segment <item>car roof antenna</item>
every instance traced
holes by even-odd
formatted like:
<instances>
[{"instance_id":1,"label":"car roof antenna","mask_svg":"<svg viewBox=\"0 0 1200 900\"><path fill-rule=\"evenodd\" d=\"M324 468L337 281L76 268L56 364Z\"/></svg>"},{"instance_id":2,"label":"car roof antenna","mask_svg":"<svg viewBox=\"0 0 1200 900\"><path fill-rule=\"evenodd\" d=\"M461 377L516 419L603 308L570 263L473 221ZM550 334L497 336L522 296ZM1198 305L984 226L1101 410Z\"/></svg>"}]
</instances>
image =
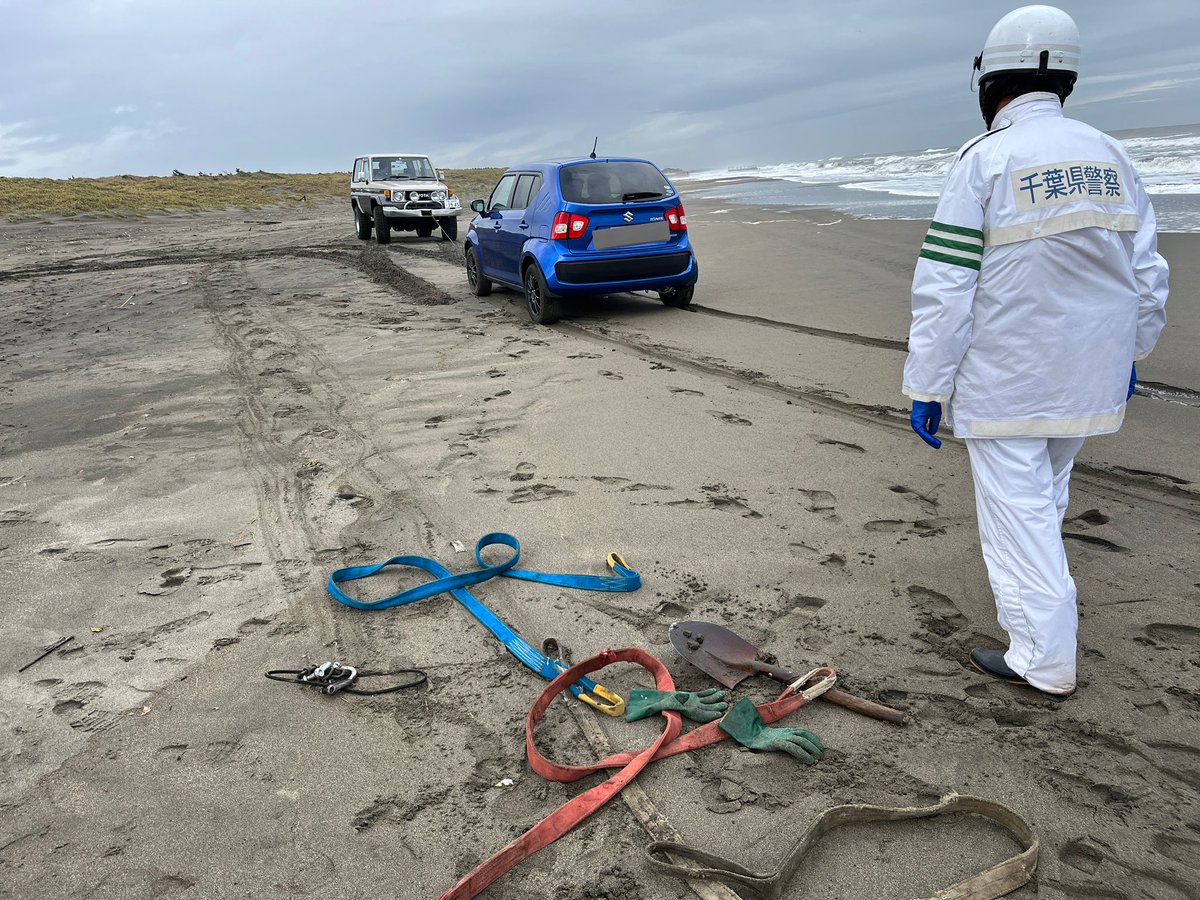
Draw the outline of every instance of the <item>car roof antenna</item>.
<instances>
[{"instance_id":1,"label":"car roof antenna","mask_svg":"<svg viewBox=\"0 0 1200 900\"><path fill-rule=\"evenodd\" d=\"M589 157L593 160L597 158L596 153L596 148L598 144L598 136L596 136L592 150Z\"/></svg>"}]
</instances>

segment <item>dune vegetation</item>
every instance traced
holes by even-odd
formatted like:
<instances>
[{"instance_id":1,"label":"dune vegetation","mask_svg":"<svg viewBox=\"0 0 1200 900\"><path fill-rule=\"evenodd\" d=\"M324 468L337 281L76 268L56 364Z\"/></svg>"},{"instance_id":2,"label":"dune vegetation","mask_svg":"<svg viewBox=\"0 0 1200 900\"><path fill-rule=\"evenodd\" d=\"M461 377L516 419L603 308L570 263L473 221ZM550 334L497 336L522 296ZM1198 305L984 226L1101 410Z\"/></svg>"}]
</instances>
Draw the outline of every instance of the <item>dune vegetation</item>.
<instances>
[{"instance_id":1,"label":"dune vegetation","mask_svg":"<svg viewBox=\"0 0 1200 900\"><path fill-rule=\"evenodd\" d=\"M165 211L189 211L233 207L259 207L329 202L349 197L349 172L303 174L295 173L246 172L239 170L233 173L191 175L177 172L169 176L118 175L100 178L77 178L61 179L0 177L0 217L25 217L48 214L71 215L90 213L131 214ZM477 197L486 196L503 169L461 169L446 171L447 185L462 198L464 207Z\"/></svg>"}]
</instances>

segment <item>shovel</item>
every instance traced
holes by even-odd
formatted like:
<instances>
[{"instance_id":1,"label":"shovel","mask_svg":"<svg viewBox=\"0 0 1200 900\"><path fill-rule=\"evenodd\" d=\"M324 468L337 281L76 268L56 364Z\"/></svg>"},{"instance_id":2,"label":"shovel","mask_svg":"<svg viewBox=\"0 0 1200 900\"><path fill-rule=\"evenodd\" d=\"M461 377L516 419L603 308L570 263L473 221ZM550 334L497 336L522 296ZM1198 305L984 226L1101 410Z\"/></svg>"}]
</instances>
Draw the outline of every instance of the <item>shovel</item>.
<instances>
[{"instance_id":1,"label":"shovel","mask_svg":"<svg viewBox=\"0 0 1200 900\"><path fill-rule=\"evenodd\" d=\"M681 656L728 688L734 688L750 675L764 675L790 685L802 676L785 668L764 663L758 660L758 649L735 633L718 624L700 621L688 621L671 624L669 634L671 642ZM831 689L822 694L820 698L873 718L899 725L906 724L907 715L898 710L858 697L837 689Z\"/></svg>"}]
</instances>

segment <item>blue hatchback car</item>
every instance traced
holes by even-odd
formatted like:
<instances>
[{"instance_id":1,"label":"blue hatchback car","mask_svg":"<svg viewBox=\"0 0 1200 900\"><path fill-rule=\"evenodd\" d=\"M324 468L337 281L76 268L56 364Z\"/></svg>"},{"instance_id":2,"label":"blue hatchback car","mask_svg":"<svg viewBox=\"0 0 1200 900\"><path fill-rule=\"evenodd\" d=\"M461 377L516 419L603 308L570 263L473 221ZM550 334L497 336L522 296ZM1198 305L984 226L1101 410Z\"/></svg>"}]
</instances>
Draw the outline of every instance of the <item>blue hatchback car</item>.
<instances>
[{"instance_id":1,"label":"blue hatchback car","mask_svg":"<svg viewBox=\"0 0 1200 900\"><path fill-rule=\"evenodd\" d=\"M691 302L698 275L697 261L688 239L687 222L678 192L657 166L641 158L586 158L532 163L510 167L499 180L487 201L475 200L470 207L478 214L469 225L464 247L467 278L475 295L487 295L495 282L524 292L530 317L535 323L550 324L562 315L562 298L641 290L656 291L664 304L684 308Z\"/></svg>"}]
</instances>

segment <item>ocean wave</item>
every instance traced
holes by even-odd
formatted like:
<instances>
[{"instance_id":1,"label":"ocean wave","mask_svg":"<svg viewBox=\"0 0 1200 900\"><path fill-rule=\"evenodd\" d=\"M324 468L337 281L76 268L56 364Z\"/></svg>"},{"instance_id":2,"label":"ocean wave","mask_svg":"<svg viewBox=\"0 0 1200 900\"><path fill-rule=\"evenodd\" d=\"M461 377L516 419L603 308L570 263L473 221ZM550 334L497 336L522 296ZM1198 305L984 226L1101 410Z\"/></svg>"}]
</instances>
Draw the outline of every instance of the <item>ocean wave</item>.
<instances>
[{"instance_id":1,"label":"ocean wave","mask_svg":"<svg viewBox=\"0 0 1200 900\"><path fill-rule=\"evenodd\" d=\"M930 148L915 152L865 155L856 157L834 156L819 160L721 168L691 173L678 180L720 180L733 178L774 179L809 185L835 185L851 189L915 197L938 196L957 149L953 148ZM1200 194L1200 125L1144 134L1125 132L1121 138L1149 194Z\"/></svg>"}]
</instances>

